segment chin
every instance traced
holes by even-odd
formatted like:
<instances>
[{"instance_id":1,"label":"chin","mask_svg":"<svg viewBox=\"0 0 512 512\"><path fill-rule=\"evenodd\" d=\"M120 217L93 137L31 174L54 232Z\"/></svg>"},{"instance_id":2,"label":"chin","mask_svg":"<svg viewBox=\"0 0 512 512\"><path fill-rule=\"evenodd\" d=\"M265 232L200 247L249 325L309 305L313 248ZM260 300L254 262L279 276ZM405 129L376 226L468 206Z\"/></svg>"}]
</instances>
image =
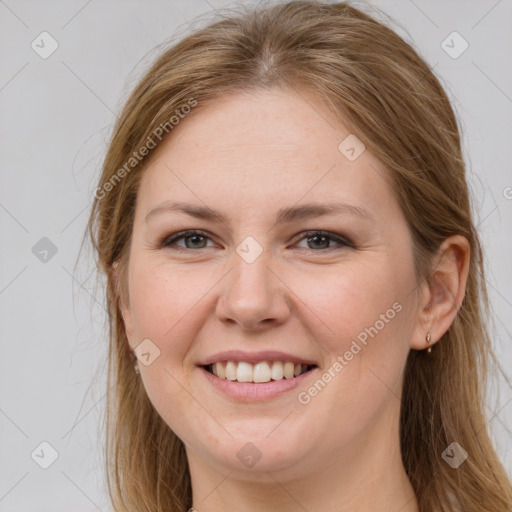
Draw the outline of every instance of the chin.
<instances>
[{"instance_id":1,"label":"chin","mask_svg":"<svg viewBox=\"0 0 512 512\"><path fill-rule=\"evenodd\" d=\"M304 441L304 433L296 436L291 433L289 427L278 433L276 427L282 419L275 421L256 421L254 425L250 426L245 425L246 429L239 423L236 435L230 437L226 432L222 439L215 438L215 440L204 445L205 436L201 440L201 444L186 442L192 450L200 455L201 459L207 460L219 469L225 472L234 472L250 481L253 475L269 472L284 471L294 467L298 469L301 464L305 464L304 458L308 455ZM272 422L272 428L267 428ZM208 439L214 438L207 435Z\"/></svg>"}]
</instances>

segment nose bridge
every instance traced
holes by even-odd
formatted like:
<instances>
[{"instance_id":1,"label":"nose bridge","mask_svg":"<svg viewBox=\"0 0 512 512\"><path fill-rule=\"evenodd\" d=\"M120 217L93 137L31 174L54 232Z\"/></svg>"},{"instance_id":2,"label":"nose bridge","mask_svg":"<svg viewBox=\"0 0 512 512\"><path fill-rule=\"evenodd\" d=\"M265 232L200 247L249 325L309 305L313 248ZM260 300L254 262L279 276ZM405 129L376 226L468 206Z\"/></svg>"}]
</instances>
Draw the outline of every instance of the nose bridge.
<instances>
[{"instance_id":1,"label":"nose bridge","mask_svg":"<svg viewBox=\"0 0 512 512\"><path fill-rule=\"evenodd\" d=\"M288 305L282 285L272 269L272 261L271 251L266 250L253 239L247 238L236 249L231 258L230 265L233 269L229 274L224 282L224 287L217 308L217 313L221 319L234 321L245 328L256 328L261 324L268 324L270 319L278 323L283 321L288 312Z\"/></svg>"}]
</instances>

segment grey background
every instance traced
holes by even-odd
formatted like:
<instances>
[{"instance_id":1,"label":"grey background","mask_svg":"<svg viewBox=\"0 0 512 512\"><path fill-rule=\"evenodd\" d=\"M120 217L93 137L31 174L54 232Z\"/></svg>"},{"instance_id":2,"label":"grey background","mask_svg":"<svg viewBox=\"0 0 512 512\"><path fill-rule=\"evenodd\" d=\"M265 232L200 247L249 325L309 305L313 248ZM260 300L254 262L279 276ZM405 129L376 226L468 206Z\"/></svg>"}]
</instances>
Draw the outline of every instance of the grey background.
<instances>
[{"instance_id":1,"label":"grey background","mask_svg":"<svg viewBox=\"0 0 512 512\"><path fill-rule=\"evenodd\" d=\"M116 113L155 53L150 51L159 44L187 33L189 22L198 15L230 5L219 0L155 1L46 1L0 0L0 173L1 264L0 269L0 511L108 511L102 464L103 430L100 422L104 409L105 381L102 369L106 353L106 328L101 289L96 289L89 252L74 268L105 148ZM512 132L512 70L509 60L512 48L512 0L400 0L373 1L404 28L393 27L414 43L435 70L452 97L463 126L465 148L477 222L487 255L488 283L496 318L494 341L497 353L510 380L512 317L512 191L511 154ZM489 389L489 421L498 452L512 476L511 438L505 427L512 424L512 390L501 376ZM30 46L43 30L49 32L60 46L51 56L44 60ZM467 50L455 60L446 53L440 43L455 30L470 44ZM50 461L50 451L39 443L46 441L58 452L58 459L46 470L36 464Z\"/></svg>"}]
</instances>

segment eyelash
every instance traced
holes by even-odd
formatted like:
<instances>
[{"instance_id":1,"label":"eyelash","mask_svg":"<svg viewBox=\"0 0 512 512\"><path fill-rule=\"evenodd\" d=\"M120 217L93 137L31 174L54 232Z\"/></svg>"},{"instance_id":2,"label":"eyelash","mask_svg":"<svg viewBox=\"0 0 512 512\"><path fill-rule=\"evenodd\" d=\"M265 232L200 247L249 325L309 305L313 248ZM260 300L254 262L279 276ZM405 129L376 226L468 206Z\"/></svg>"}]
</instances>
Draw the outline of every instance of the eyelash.
<instances>
[{"instance_id":1,"label":"eyelash","mask_svg":"<svg viewBox=\"0 0 512 512\"><path fill-rule=\"evenodd\" d=\"M180 252L193 251L197 251L198 249L192 249L185 247L174 245L178 240L198 235L211 240L211 238L206 232L199 230L186 230L170 236L165 236L160 240L158 244L160 248L166 248ZM339 245L339 247L329 247L325 249L318 249L300 248L316 252L324 252L338 248L347 247L353 248L354 246L350 240L339 235L326 231L319 230L304 232L304 236L297 241L298 242L304 239L311 238L315 236L321 236L336 241ZM208 247L198 248L201 249L205 249Z\"/></svg>"}]
</instances>

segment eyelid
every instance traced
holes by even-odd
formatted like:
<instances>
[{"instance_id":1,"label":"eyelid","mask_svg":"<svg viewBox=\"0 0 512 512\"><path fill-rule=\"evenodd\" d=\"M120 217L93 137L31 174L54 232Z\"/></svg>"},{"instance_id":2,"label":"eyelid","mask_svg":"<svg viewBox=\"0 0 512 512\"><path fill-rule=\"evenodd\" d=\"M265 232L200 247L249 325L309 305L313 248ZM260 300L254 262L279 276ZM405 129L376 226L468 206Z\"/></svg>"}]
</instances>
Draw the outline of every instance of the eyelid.
<instances>
[{"instance_id":1,"label":"eyelid","mask_svg":"<svg viewBox=\"0 0 512 512\"><path fill-rule=\"evenodd\" d=\"M354 248L354 245L350 239L346 237L331 231L319 230L308 230L301 232L293 239L293 243L295 244L304 239L317 235L329 238L338 244L337 246L329 247L325 249L320 249L298 248L300 249L319 253L341 248L346 247ZM207 247L197 249L190 249L185 247L174 245L178 240L196 235L212 240L212 236L208 233L199 229L190 229L170 234L172 235L166 235L159 241L158 246L161 248L171 248L177 251L196 251L200 249L206 249Z\"/></svg>"}]
</instances>

